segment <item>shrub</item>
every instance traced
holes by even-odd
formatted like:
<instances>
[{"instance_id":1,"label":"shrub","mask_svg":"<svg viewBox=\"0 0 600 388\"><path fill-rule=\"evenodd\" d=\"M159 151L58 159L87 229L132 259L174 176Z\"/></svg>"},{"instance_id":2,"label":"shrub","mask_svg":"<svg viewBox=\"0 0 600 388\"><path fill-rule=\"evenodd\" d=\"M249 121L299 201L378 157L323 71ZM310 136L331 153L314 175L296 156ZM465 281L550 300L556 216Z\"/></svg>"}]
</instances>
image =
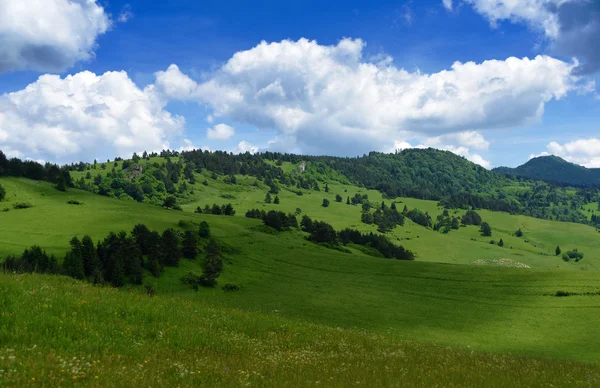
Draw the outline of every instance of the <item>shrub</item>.
<instances>
[{"instance_id":1,"label":"shrub","mask_svg":"<svg viewBox=\"0 0 600 388\"><path fill-rule=\"evenodd\" d=\"M6 195L6 191L2 185L0 185L0 201L3 201Z\"/></svg>"},{"instance_id":2,"label":"shrub","mask_svg":"<svg viewBox=\"0 0 600 388\"><path fill-rule=\"evenodd\" d=\"M569 292L560 290L556 292L555 296L560 297L565 297L570 295L570 293Z\"/></svg>"},{"instance_id":3,"label":"shrub","mask_svg":"<svg viewBox=\"0 0 600 388\"><path fill-rule=\"evenodd\" d=\"M83 205L83 202L77 201L79 200L71 199L67 201L68 204L75 205Z\"/></svg>"},{"instance_id":4,"label":"shrub","mask_svg":"<svg viewBox=\"0 0 600 388\"><path fill-rule=\"evenodd\" d=\"M328 207L330 203L331 202L327 199L323 199L322 203L322 207Z\"/></svg>"},{"instance_id":5,"label":"shrub","mask_svg":"<svg viewBox=\"0 0 600 388\"><path fill-rule=\"evenodd\" d=\"M241 286L240 286L233 284L226 284L221 287L223 291L228 292L235 292L241 290Z\"/></svg>"},{"instance_id":6,"label":"shrub","mask_svg":"<svg viewBox=\"0 0 600 388\"><path fill-rule=\"evenodd\" d=\"M34 206L30 203L26 202L21 202L23 203L15 203L13 206L14 209L25 209L33 207Z\"/></svg>"},{"instance_id":7,"label":"shrub","mask_svg":"<svg viewBox=\"0 0 600 388\"><path fill-rule=\"evenodd\" d=\"M149 283L146 283L144 286L145 291L147 295L151 297L155 295L156 291L153 285Z\"/></svg>"}]
</instances>

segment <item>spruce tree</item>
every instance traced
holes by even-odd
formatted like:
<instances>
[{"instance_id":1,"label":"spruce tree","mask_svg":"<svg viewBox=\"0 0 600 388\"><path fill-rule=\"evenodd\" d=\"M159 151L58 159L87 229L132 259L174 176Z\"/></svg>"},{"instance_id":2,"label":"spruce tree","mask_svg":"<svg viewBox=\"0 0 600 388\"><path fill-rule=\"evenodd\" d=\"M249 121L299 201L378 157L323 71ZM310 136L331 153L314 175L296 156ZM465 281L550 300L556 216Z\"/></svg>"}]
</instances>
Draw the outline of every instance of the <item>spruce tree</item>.
<instances>
[{"instance_id":1,"label":"spruce tree","mask_svg":"<svg viewBox=\"0 0 600 388\"><path fill-rule=\"evenodd\" d=\"M206 221L202 221L200 224L198 236L202 238L207 238L211 236L210 226L209 225Z\"/></svg>"},{"instance_id":2,"label":"spruce tree","mask_svg":"<svg viewBox=\"0 0 600 388\"><path fill-rule=\"evenodd\" d=\"M273 202L275 204L279 204L280 202L279 197L276 195Z\"/></svg>"},{"instance_id":3,"label":"spruce tree","mask_svg":"<svg viewBox=\"0 0 600 388\"><path fill-rule=\"evenodd\" d=\"M162 264L169 266L178 266L180 258L179 238L176 233L173 229L168 229L163 232L161 237L160 244L160 251L162 259Z\"/></svg>"},{"instance_id":4,"label":"spruce tree","mask_svg":"<svg viewBox=\"0 0 600 388\"><path fill-rule=\"evenodd\" d=\"M198 242L196 234L189 230L185 232L182 244L182 250L183 256L189 259L195 259L198 254L198 248L197 246Z\"/></svg>"},{"instance_id":5,"label":"spruce tree","mask_svg":"<svg viewBox=\"0 0 600 388\"><path fill-rule=\"evenodd\" d=\"M121 287L125 285L125 271L124 267L123 258L119 255L117 255L115 263L115 267L112 274L111 283L114 287Z\"/></svg>"},{"instance_id":6,"label":"spruce tree","mask_svg":"<svg viewBox=\"0 0 600 388\"><path fill-rule=\"evenodd\" d=\"M348 195L346 203L348 205L352 204L350 202L350 198Z\"/></svg>"},{"instance_id":7,"label":"spruce tree","mask_svg":"<svg viewBox=\"0 0 600 388\"><path fill-rule=\"evenodd\" d=\"M98 275L100 271L100 263L95 246L90 236L87 235L82 238L82 255L85 275L88 279Z\"/></svg>"},{"instance_id":8,"label":"spruce tree","mask_svg":"<svg viewBox=\"0 0 600 388\"><path fill-rule=\"evenodd\" d=\"M272 198L270 193L267 193L265 199L265 203L269 203L268 204L272 202Z\"/></svg>"},{"instance_id":9,"label":"spruce tree","mask_svg":"<svg viewBox=\"0 0 600 388\"><path fill-rule=\"evenodd\" d=\"M499 239L501 240L498 242L498 245L499 247L503 247L504 245L503 239Z\"/></svg>"},{"instance_id":10,"label":"spruce tree","mask_svg":"<svg viewBox=\"0 0 600 388\"><path fill-rule=\"evenodd\" d=\"M66 256L63 264L65 272L67 275L77 279L84 279L85 275L84 264L82 254L82 246L81 242L77 237L73 237L70 242L71 249Z\"/></svg>"},{"instance_id":11,"label":"spruce tree","mask_svg":"<svg viewBox=\"0 0 600 388\"><path fill-rule=\"evenodd\" d=\"M557 255L558 257L561 253L562 252L560 247L558 245L555 250L556 257Z\"/></svg>"}]
</instances>

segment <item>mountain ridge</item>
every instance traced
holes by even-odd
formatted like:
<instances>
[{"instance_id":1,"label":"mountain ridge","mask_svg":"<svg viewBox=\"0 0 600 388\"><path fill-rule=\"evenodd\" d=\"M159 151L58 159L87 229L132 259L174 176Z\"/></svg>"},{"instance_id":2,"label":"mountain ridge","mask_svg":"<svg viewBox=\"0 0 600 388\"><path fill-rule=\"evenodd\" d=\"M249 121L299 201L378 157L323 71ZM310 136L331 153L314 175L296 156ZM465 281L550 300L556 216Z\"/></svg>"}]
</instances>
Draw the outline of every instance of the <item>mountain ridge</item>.
<instances>
[{"instance_id":1,"label":"mountain ridge","mask_svg":"<svg viewBox=\"0 0 600 388\"><path fill-rule=\"evenodd\" d=\"M527 162L515 168L501 166L493 169L492 171L509 176L515 176L541 180L564 185L570 185L582 187L589 187L600 186L600 168L587 168L567 161L557 156L551 155L532 158Z\"/></svg>"}]
</instances>

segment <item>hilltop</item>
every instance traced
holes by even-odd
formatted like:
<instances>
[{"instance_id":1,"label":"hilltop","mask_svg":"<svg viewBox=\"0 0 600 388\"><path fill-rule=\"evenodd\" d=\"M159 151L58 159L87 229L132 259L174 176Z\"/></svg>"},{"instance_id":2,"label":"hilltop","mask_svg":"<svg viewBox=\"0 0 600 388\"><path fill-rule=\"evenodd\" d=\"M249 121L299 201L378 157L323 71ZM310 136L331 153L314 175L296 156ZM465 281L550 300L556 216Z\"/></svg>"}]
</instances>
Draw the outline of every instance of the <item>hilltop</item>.
<instances>
[{"instance_id":1,"label":"hilltop","mask_svg":"<svg viewBox=\"0 0 600 388\"><path fill-rule=\"evenodd\" d=\"M502 167L496 168L492 171L510 176L517 176L540 180L565 185L571 185L581 187L585 187L600 186L600 169L596 168L587 168L567 161L557 156L544 156L533 158L524 164L516 168Z\"/></svg>"}]
</instances>

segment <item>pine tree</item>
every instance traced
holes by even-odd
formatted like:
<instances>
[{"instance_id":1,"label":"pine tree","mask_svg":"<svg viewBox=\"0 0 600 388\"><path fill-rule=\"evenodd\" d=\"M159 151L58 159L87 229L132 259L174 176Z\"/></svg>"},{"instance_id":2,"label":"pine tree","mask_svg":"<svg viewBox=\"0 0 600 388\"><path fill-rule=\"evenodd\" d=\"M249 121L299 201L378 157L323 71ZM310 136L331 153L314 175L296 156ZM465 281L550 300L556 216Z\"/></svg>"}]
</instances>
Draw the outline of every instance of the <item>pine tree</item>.
<instances>
[{"instance_id":1,"label":"pine tree","mask_svg":"<svg viewBox=\"0 0 600 388\"><path fill-rule=\"evenodd\" d=\"M160 244L160 251L162 260L162 264L169 266L178 266L181 254L180 253L179 243L179 239L176 233L173 229L168 229L163 232L161 237Z\"/></svg>"},{"instance_id":2,"label":"pine tree","mask_svg":"<svg viewBox=\"0 0 600 388\"><path fill-rule=\"evenodd\" d=\"M64 261L64 268L67 275L77 279L84 279L85 275L84 264L82 254L82 246L81 242L77 237L73 237L70 242L71 250L67 254Z\"/></svg>"},{"instance_id":3,"label":"pine tree","mask_svg":"<svg viewBox=\"0 0 600 388\"><path fill-rule=\"evenodd\" d=\"M499 239L501 240L498 242L498 245L499 247L503 247L504 245L503 239Z\"/></svg>"},{"instance_id":4,"label":"pine tree","mask_svg":"<svg viewBox=\"0 0 600 388\"><path fill-rule=\"evenodd\" d=\"M123 258L119 255L117 255L115 263L115 267L112 274L111 283L114 287L121 287L125 285L125 271L124 267Z\"/></svg>"},{"instance_id":5,"label":"pine tree","mask_svg":"<svg viewBox=\"0 0 600 388\"><path fill-rule=\"evenodd\" d=\"M560 247L558 245L555 250L556 257L557 256L559 256L562 252Z\"/></svg>"},{"instance_id":6,"label":"pine tree","mask_svg":"<svg viewBox=\"0 0 600 388\"><path fill-rule=\"evenodd\" d=\"M85 277L89 278L93 278L95 276L101 271L100 267L100 263L95 246L90 236L87 235L82 238L82 255L84 267Z\"/></svg>"},{"instance_id":7,"label":"pine tree","mask_svg":"<svg viewBox=\"0 0 600 388\"><path fill-rule=\"evenodd\" d=\"M390 206L391 210L397 211L395 210L397 210L395 202L392 202L391 207Z\"/></svg>"},{"instance_id":8,"label":"pine tree","mask_svg":"<svg viewBox=\"0 0 600 388\"><path fill-rule=\"evenodd\" d=\"M182 250L183 256L189 259L195 259L198 254L198 249L197 245L198 243L196 234L189 230L185 232L182 244Z\"/></svg>"},{"instance_id":9,"label":"pine tree","mask_svg":"<svg viewBox=\"0 0 600 388\"><path fill-rule=\"evenodd\" d=\"M206 247L207 256L205 261L203 270L203 274L200 280L203 286L214 287L217 283L217 279L220 275L223 269L223 264L221 256L221 251L218 245L215 240L211 239Z\"/></svg>"},{"instance_id":10,"label":"pine tree","mask_svg":"<svg viewBox=\"0 0 600 388\"><path fill-rule=\"evenodd\" d=\"M350 202L350 198L348 195L346 203L348 205L352 204Z\"/></svg>"},{"instance_id":11,"label":"pine tree","mask_svg":"<svg viewBox=\"0 0 600 388\"><path fill-rule=\"evenodd\" d=\"M198 236L202 238L207 238L211 236L210 226L209 225L206 221L202 221L200 224Z\"/></svg>"},{"instance_id":12,"label":"pine tree","mask_svg":"<svg viewBox=\"0 0 600 388\"><path fill-rule=\"evenodd\" d=\"M488 236L486 237L492 236L492 230L490 226L487 222L482 222L481 226L480 231L483 236Z\"/></svg>"},{"instance_id":13,"label":"pine tree","mask_svg":"<svg viewBox=\"0 0 600 388\"><path fill-rule=\"evenodd\" d=\"M327 183L326 182L325 191L327 194L329 192L329 188Z\"/></svg>"},{"instance_id":14,"label":"pine tree","mask_svg":"<svg viewBox=\"0 0 600 388\"><path fill-rule=\"evenodd\" d=\"M278 196L275 196L273 203L275 204L279 204L280 202L280 201Z\"/></svg>"},{"instance_id":15,"label":"pine tree","mask_svg":"<svg viewBox=\"0 0 600 388\"><path fill-rule=\"evenodd\" d=\"M272 203L272 198L270 193L267 193L265 199L265 203Z\"/></svg>"}]
</instances>

